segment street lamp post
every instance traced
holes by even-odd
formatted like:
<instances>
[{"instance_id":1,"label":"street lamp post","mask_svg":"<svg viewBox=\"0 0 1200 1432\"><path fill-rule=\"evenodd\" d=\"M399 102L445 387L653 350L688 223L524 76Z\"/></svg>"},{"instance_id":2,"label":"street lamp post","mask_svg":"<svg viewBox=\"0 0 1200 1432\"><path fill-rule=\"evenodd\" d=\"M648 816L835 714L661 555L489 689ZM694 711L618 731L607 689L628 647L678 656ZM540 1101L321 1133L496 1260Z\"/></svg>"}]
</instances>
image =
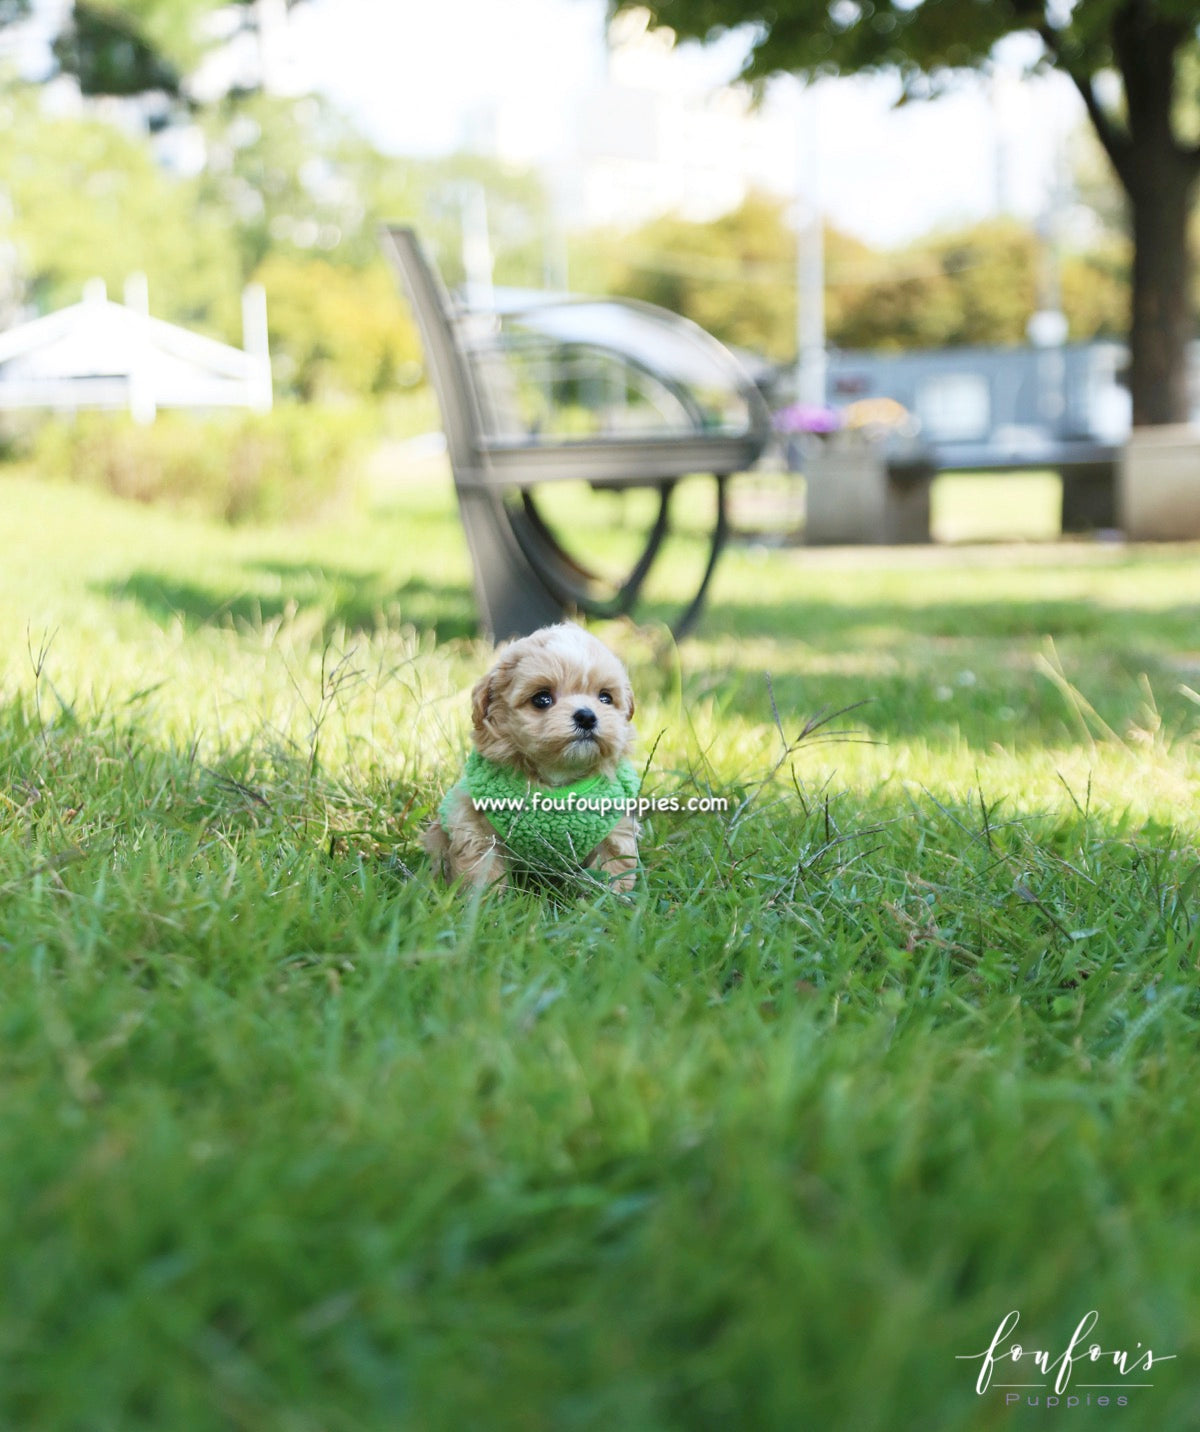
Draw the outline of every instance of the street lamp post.
<instances>
[{"instance_id":1,"label":"street lamp post","mask_svg":"<svg viewBox=\"0 0 1200 1432\"><path fill-rule=\"evenodd\" d=\"M819 89L809 91L809 119L802 127L803 140L798 146L796 218L797 222L797 399L803 403L823 407L826 402L826 349L824 283L825 279L824 230L820 199L819 142L820 132Z\"/></svg>"}]
</instances>

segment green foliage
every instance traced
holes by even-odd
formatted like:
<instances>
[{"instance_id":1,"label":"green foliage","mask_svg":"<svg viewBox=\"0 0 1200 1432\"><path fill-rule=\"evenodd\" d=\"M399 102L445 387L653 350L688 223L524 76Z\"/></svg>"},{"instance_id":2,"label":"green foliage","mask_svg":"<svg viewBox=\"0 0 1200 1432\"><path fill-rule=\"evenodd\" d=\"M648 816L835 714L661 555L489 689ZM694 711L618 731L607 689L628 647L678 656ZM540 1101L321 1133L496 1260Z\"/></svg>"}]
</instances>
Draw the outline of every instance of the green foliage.
<instances>
[{"instance_id":1,"label":"green foliage","mask_svg":"<svg viewBox=\"0 0 1200 1432\"><path fill-rule=\"evenodd\" d=\"M213 107L202 117L208 157L199 181L202 203L230 218L237 239L244 275L252 273L270 253L326 257L358 267L378 256L377 225L382 217L403 217L414 207L410 166L403 160L385 161L329 103L314 96L285 99L267 95L231 96ZM395 214L382 215L375 191L382 187Z\"/></svg>"},{"instance_id":2,"label":"green foliage","mask_svg":"<svg viewBox=\"0 0 1200 1432\"><path fill-rule=\"evenodd\" d=\"M160 414L153 424L139 425L125 415L87 413L70 422L47 421L34 441L34 460L43 471L141 503L165 504L231 523L304 520L321 514L356 491L367 424L360 412L281 406L266 415L199 417L186 414Z\"/></svg>"},{"instance_id":3,"label":"green foliage","mask_svg":"<svg viewBox=\"0 0 1200 1432\"><path fill-rule=\"evenodd\" d=\"M1015 344L1024 342L1027 322L1037 306L1037 242L1028 228L1011 221L992 221L959 233L936 237L895 256L896 277L884 273L875 281L843 288L830 323L831 338L842 346L903 348L979 344Z\"/></svg>"},{"instance_id":4,"label":"green foliage","mask_svg":"<svg viewBox=\"0 0 1200 1432\"><path fill-rule=\"evenodd\" d=\"M299 258L317 257L357 269L372 267L379 258L378 230L381 223L419 219L424 239L437 251L449 283L462 279L460 259L463 206L469 189L483 192L498 282L521 285L540 284L543 272L542 239L548 224L547 202L541 183L532 174L512 171L487 159L465 154L431 162L381 155L334 107L318 96L284 99L263 95L235 95L212 107L203 118L209 158L200 181L203 202L231 218L247 276L271 255Z\"/></svg>"},{"instance_id":5,"label":"green foliage","mask_svg":"<svg viewBox=\"0 0 1200 1432\"><path fill-rule=\"evenodd\" d=\"M1130 323L1130 296L1131 246L1127 237L1103 238L1086 252L1068 255L1063 262L1061 272L1062 307L1068 318L1070 338L1075 341L1097 338L1127 339Z\"/></svg>"},{"instance_id":6,"label":"green foliage","mask_svg":"<svg viewBox=\"0 0 1200 1432\"><path fill-rule=\"evenodd\" d=\"M1045 264L1057 264L1061 304L1072 341L1127 337L1129 324L1130 245L1127 239L1103 236L1086 249L1050 256L1033 230L1014 220L1000 218L924 239L887 256L864 254L856 262L830 265L827 327L832 341L844 347L903 349L963 345L1015 345L1027 342L1027 323L1042 301L1040 283Z\"/></svg>"},{"instance_id":7,"label":"green foliage","mask_svg":"<svg viewBox=\"0 0 1200 1432\"><path fill-rule=\"evenodd\" d=\"M75 0L69 22L53 43L55 57L61 68L76 77L84 95L130 96L156 90L174 94L179 91L182 76L174 63L186 53L196 58L190 14L182 15L180 5L91 4ZM160 22L170 20L169 32ZM177 18L186 20L179 26Z\"/></svg>"},{"instance_id":8,"label":"green foliage","mask_svg":"<svg viewBox=\"0 0 1200 1432\"><path fill-rule=\"evenodd\" d=\"M632 663L651 792L731 795L732 814L650 821L644 881L633 900L474 899L432 887L417 842L423 820L463 755L469 688L490 653L470 636L465 550L445 475L418 473L389 504L318 529L233 531L79 490L8 476L0 509L0 622L15 633L0 666L0 1426L169 1432L744 1428L764 1432L948 1432L1009 1425L1001 1394L975 1396L973 1353L1016 1306L1027 1346L1064 1347L1087 1308L1100 1311L1102 1344L1173 1354L1120 1417L1135 1432L1190 1432L1195 1425L1200 1173L1193 1153L1200 1008L1196 987L1197 792L1194 624L1200 577L1194 551L1066 547L1011 556L931 551L919 562L877 550L797 563L789 553L730 551L699 637L664 653L651 630L612 629ZM870 703L776 762L812 713L867 697Z\"/></svg>"},{"instance_id":9,"label":"green foliage","mask_svg":"<svg viewBox=\"0 0 1200 1432\"><path fill-rule=\"evenodd\" d=\"M782 71L813 77L826 74L895 71L902 77L908 97L925 97L937 92L956 71L982 67L999 41L1013 33L1042 34L1052 46L1048 58L1070 72L1089 76L1114 64L1113 29L1125 7L1110 0L1085 0L1069 7L1050 5L1043 0L1008 0L984 5L977 0L876 0L789 0L768 4L752 0L613 0L612 11L647 8L656 24L671 28L680 39L712 40L733 26L745 26L751 42L744 76L757 82ZM1186 0L1154 0L1147 18L1152 25L1178 26L1182 40L1195 10Z\"/></svg>"},{"instance_id":10,"label":"green foliage","mask_svg":"<svg viewBox=\"0 0 1200 1432\"><path fill-rule=\"evenodd\" d=\"M14 246L17 271L29 299L45 312L79 300L83 283L92 276L104 277L113 296L120 296L125 278L137 269L147 274L153 311L159 316L231 338L240 333L238 261L222 214L202 205L197 184L173 177L156 164L147 144L102 121L44 118L33 93L8 88L0 98L0 187L9 201L0 218L0 233Z\"/></svg>"},{"instance_id":11,"label":"green foliage","mask_svg":"<svg viewBox=\"0 0 1200 1432\"><path fill-rule=\"evenodd\" d=\"M255 0L216 0L75 0L53 45L60 68L77 78L84 95L133 96L156 90L178 98L186 91L186 79L213 42L204 32L204 22L220 10L238 9L250 24ZM6 21L0 9L0 25Z\"/></svg>"},{"instance_id":12,"label":"green foliage","mask_svg":"<svg viewBox=\"0 0 1200 1432\"><path fill-rule=\"evenodd\" d=\"M605 282L610 291L643 299L688 317L728 344L745 347L782 360L794 353L796 324L795 275L795 237L787 221L785 203L765 195L751 195L740 207L706 224L671 217L654 220L619 242L610 239L612 258Z\"/></svg>"},{"instance_id":13,"label":"green foliage","mask_svg":"<svg viewBox=\"0 0 1200 1432\"><path fill-rule=\"evenodd\" d=\"M378 396L402 386L410 386L419 372L421 350L409 309L399 295L395 279L381 259L360 272L322 259L278 255L270 256L254 276L266 289L274 373L280 386L305 401L350 396Z\"/></svg>"},{"instance_id":14,"label":"green foliage","mask_svg":"<svg viewBox=\"0 0 1200 1432\"><path fill-rule=\"evenodd\" d=\"M901 250L884 253L829 227L825 228L826 328L831 343L847 348L914 348L1025 343L1027 322L1038 306L1039 271L1044 260L1037 235L1020 221L1003 219L930 236ZM701 223L665 217L620 238L596 235L576 246L585 279L599 289L645 299L691 318L728 343L786 361L795 353L796 243L782 202L757 195L716 221ZM1091 249L1062 256L1062 298L1072 338L1124 337L1128 326L1129 253L1127 240L1104 238Z\"/></svg>"}]
</instances>

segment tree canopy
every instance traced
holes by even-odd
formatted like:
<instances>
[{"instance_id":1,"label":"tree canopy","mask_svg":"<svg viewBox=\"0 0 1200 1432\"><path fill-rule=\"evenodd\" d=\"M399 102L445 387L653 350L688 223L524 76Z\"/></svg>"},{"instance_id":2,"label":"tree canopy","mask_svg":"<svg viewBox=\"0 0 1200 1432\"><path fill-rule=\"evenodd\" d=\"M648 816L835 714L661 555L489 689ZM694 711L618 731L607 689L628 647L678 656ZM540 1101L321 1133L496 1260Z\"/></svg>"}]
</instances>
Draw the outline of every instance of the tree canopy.
<instances>
[{"instance_id":1,"label":"tree canopy","mask_svg":"<svg viewBox=\"0 0 1200 1432\"><path fill-rule=\"evenodd\" d=\"M75 0L54 45L54 55L62 70L77 77L84 95L134 95L154 90L178 97L184 93L186 76L197 65L213 38L205 23L218 11L241 11L243 25L253 26L255 0ZM0 23L4 23L4 4L26 5L29 0L0 0ZM290 6L299 0L286 0Z\"/></svg>"},{"instance_id":2,"label":"tree canopy","mask_svg":"<svg viewBox=\"0 0 1200 1432\"><path fill-rule=\"evenodd\" d=\"M825 230L827 335L830 343L842 348L912 349L975 345L1015 345L1026 341L1027 322L1037 306L1042 247L1034 230L1008 217L936 233L885 253L827 225ZM796 342L796 239L784 201L754 193L737 209L707 223L666 216L616 240L603 234L582 240L572 254L572 271L584 270L594 287L651 301L688 316L730 345L745 347L782 362L793 359ZM1086 246L1067 248L1057 257L1063 305L1072 341L1119 337L1128 328L1129 262L1126 242L1104 234Z\"/></svg>"},{"instance_id":3,"label":"tree canopy","mask_svg":"<svg viewBox=\"0 0 1200 1432\"><path fill-rule=\"evenodd\" d=\"M1107 70L1125 72L1133 42L1155 39L1176 49L1196 36L1197 8L1192 0L987 0L754 0L614 0L612 11L647 9L656 25L668 27L680 38L708 41L740 27L749 45L742 78L754 82L782 72L814 78L826 75L889 71L899 74L908 98L927 98L937 93L956 71L978 68L991 58L998 42L1014 32L1040 37L1044 50L1036 65L1058 67L1081 88L1094 91L1094 77ZM1108 128L1117 135L1123 122L1115 111L1105 111Z\"/></svg>"},{"instance_id":4,"label":"tree canopy","mask_svg":"<svg viewBox=\"0 0 1200 1432\"><path fill-rule=\"evenodd\" d=\"M1197 141L1197 4L1190 0L912 0L615 0L611 10L648 9L655 24L668 27L679 37L709 40L741 26L749 42L743 76L756 83L783 71L806 77L888 70L900 76L905 98L935 96L956 72L986 66L1000 40L1015 33L1031 34L1042 41L1037 67L1059 69L1075 83L1097 135L1129 199L1134 251L1130 338L1135 423L1179 422L1189 416L1185 351L1194 331L1190 300L1191 261L1188 246L1188 221L1200 172L1200 145ZM1120 101L1105 95L1105 75L1119 78Z\"/></svg>"},{"instance_id":5,"label":"tree canopy","mask_svg":"<svg viewBox=\"0 0 1200 1432\"><path fill-rule=\"evenodd\" d=\"M280 389L305 397L346 394L375 395L410 379L419 350L404 306L380 257L376 228L385 218L416 221L451 284L461 279L461 215L468 196L484 193L497 282L532 288L546 277L550 205L537 179L474 155L429 162L385 156L323 99L235 92L198 110L181 99L172 114L203 139L203 166L192 175L163 164L154 134L134 134L99 117L108 106L85 106L86 118L60 118L40 106L36 87L0 83L0 318L76 300L85 279L99 273L116 296L134 268L147 273L154 312L237 342L240 334L239 288L253 278L268 289L272 347ZM737 210L704 224L665 215L631 234L574 234L569 243L571 284L580 290L638 295L688 315L729 343L787 362L795 352L795 236L783 202L753 194ZM1038 242L1028 228L999 222L933 236L889 254L827 229L827 307L829 340L845 348L1019 342L1036 299ZM1119 335L1129 322L1129 241L1112 232L1092 247L1061 256L1062 296L1072 338ZM144 47L130 52L186 81L213 0L121 0L120 5L77 4L67 17L74 26L101 8L114 30L131 25ZM19 16L21 0L0 0L0 23ZM1110 184L1105 202L1119 220Z\"/></svg>"},{"instance_id":6,"label":"tree canopy","mask_svg":"<svg viewBox=\"0 0 1200 1432\"><path fill-rule=\"evenodd\" d=\"M25 303L44 312L78 300L84 282L95 275L105 279L111 293L118 298L127 275L136 268L147 275L155 311L171 320L234 336L240 331L238 296L242 278L227 219L217 210L199 206L198 184L163 170L146 142L103 120L47 117L40 112L36 93L17 90L0 96L0 193L4 210L0 230Z\"/></svg>"}]
</instances>

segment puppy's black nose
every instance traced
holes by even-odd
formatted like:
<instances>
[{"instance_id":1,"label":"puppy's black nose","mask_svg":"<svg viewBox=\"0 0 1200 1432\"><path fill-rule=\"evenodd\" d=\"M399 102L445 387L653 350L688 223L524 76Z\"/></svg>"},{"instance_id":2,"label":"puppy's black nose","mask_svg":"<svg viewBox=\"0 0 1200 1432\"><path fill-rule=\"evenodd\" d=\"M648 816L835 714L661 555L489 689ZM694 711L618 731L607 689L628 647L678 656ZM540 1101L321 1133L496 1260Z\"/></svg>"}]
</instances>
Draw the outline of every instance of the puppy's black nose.
<instances>
[{"instance_id":1,"label":"puppy's black nose","mask_svg":"<svg viewBox=\"0 0 1200 1432\"><path fill-rule=\"evenodd\" d=\"M591 708L583 707L576 709L573 716L574 726L583 731L592 731L596 727L598 718Z\"/></svg>"}]
</instances>

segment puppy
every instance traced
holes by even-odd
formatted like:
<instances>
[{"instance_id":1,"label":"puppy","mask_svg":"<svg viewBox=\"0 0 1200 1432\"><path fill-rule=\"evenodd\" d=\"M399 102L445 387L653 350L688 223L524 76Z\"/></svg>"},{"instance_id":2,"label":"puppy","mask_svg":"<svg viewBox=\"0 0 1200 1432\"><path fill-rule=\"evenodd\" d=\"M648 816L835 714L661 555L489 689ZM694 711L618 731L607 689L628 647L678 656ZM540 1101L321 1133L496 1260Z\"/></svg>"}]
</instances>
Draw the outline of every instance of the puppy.
<instances>
[{"instance_id":1,"label":"puppy","mask_svg":"<svg viewBox=\"0 0 1200 1432\"><path fill-rule=\"evenodd\" d=\"M575 623L551 625L506 646L472 692L473 743L465 776L448 792L422 842L441 878L502 887L516 868L554 875L582 869L594 871L620 891L631 890L636 876L638 824L634 814L621 808L638 796L638 777L628 758L636 734L633 727L634 699L628 675L614 653ZM488 801L508 802L509 809L486 808Z\"/></svg>"}]
</instances>

